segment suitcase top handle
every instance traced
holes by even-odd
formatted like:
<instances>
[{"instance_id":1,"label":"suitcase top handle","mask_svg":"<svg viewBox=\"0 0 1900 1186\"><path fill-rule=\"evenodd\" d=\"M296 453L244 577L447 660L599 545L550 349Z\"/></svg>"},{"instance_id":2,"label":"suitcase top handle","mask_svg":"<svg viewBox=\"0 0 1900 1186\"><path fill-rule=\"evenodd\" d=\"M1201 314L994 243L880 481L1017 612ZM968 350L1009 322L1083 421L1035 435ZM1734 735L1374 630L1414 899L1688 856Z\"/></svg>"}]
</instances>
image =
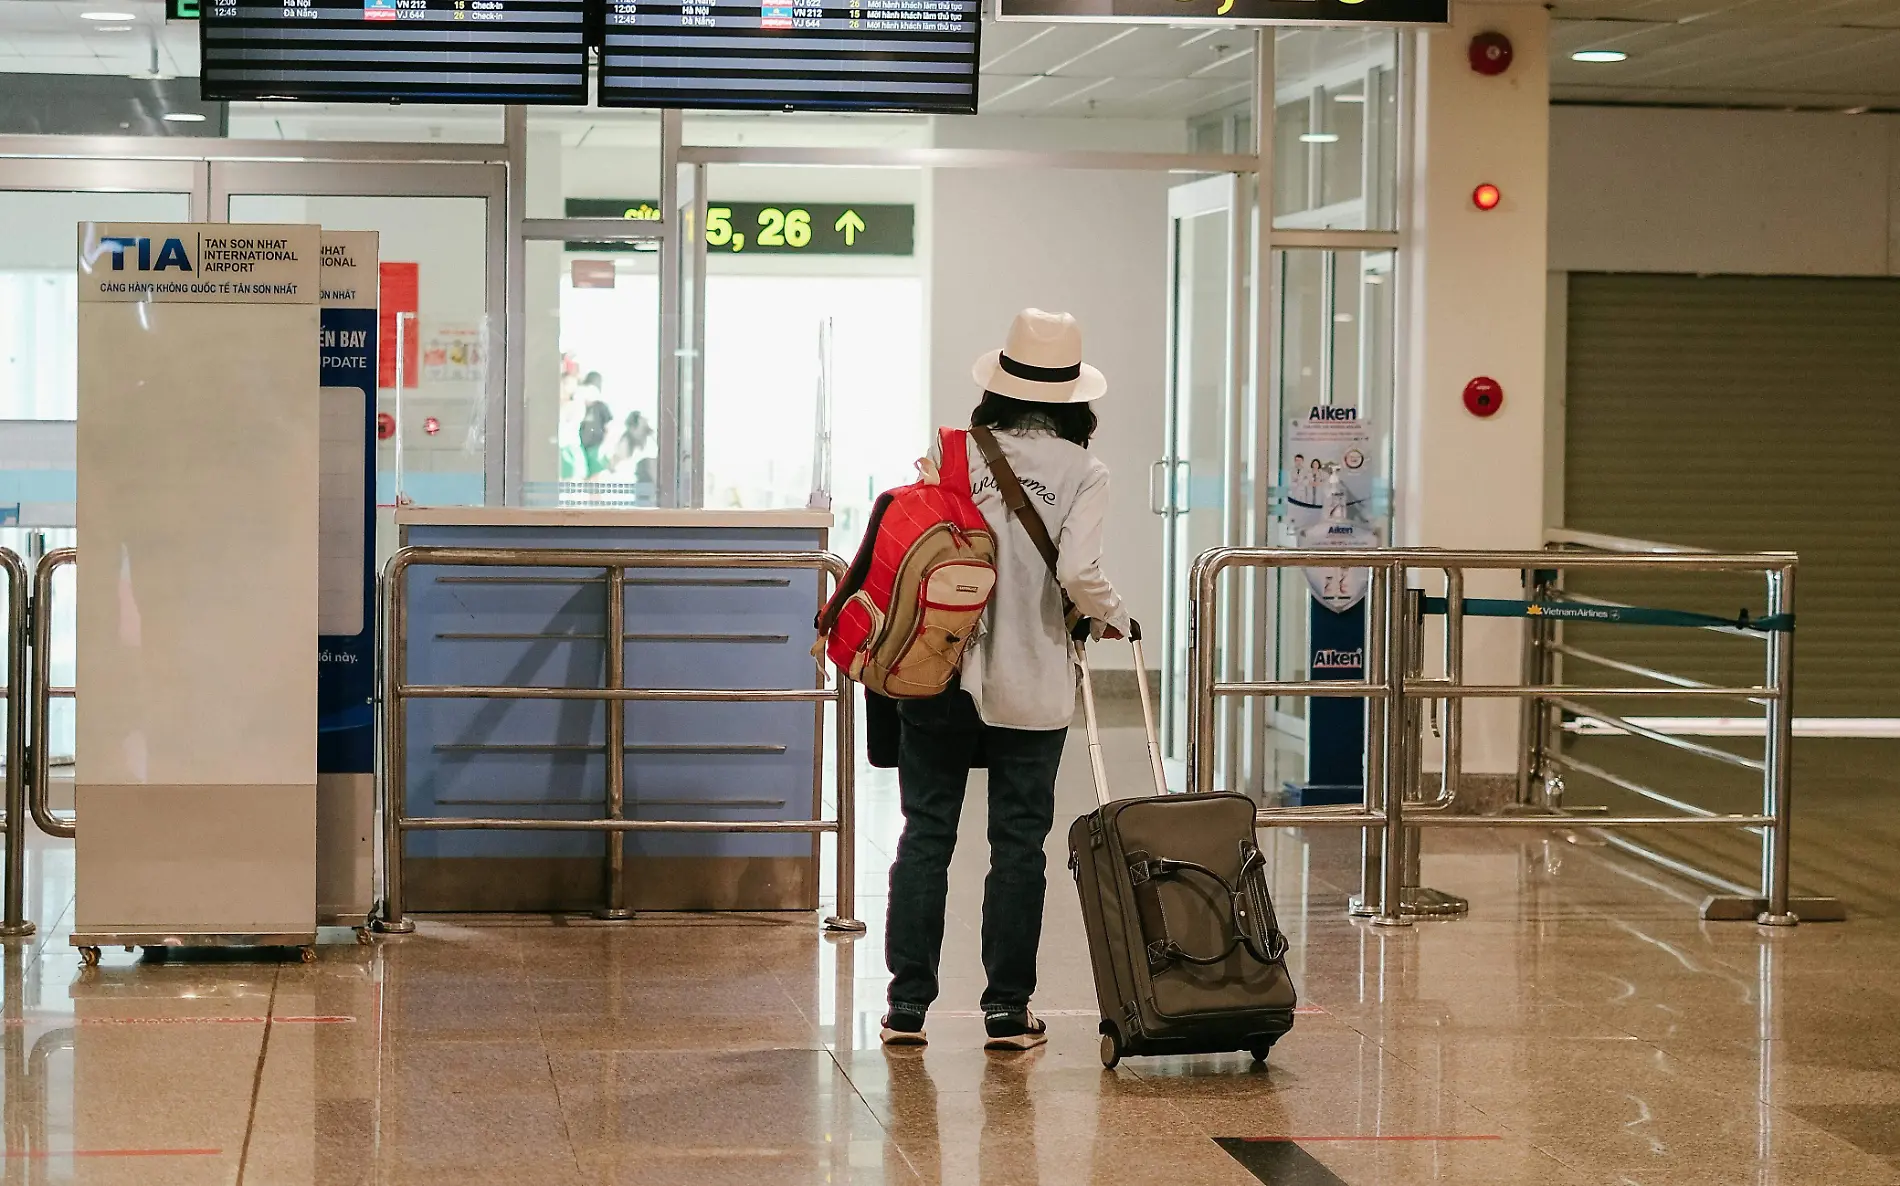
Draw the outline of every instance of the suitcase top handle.
<instances>
[{"instance_id":1,"label":"suitcase top handle","mask_svg":"<svg viewBox=\"0 0 1900 1186\"><path fill-rule=\"evenodd\" d=\"M1251 841L1241 841L1242 861L1238 887L1207 867L1194 862L1151 857L1144 852L1128 853L1128 867L1152 975L1177 961L1204 967L1221 964L1243 948L1260 963L1279 963L1284 957L1290 943L1275 923L1264 875L1264 856ZM1159 895L1158 878L1194 873L1214 881L1229 898L1236 936L1221 953L1199 957L1182 949L1171 936Z\"/></svg>"}]
</instances>

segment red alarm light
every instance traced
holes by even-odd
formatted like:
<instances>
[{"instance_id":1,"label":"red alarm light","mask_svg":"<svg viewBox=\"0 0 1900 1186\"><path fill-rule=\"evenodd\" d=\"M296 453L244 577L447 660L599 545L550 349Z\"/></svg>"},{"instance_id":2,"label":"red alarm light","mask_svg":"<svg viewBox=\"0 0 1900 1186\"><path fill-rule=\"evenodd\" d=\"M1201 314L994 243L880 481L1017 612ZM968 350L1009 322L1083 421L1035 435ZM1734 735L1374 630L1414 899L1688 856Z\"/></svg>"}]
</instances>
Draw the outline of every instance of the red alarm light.
<instances>
[{"instance_id":1,"label":"red alarm light","mask_svg":"<svg viewBox=\"0 0 1900 1186\"><path fill-rule=\"evenodd\" d=\"M1489 211L1495 209L1502 201L1502 191L1497 185L1490 183L1483 183L1476 187L1472 194L1472 201L1475 207L1482 211Z\"/></svg>"},{"instance_id":2,"label":"red alarm light","mask_svg":"<svg viewBox=\"0 0 1900 1186\"><path fill-rule=\"evenodd\" d=\"M423 425L425 433L431 436L438 434L441 429L440 421L435 417L431 416L426 418Z\"/></svg>"}]
</instances>

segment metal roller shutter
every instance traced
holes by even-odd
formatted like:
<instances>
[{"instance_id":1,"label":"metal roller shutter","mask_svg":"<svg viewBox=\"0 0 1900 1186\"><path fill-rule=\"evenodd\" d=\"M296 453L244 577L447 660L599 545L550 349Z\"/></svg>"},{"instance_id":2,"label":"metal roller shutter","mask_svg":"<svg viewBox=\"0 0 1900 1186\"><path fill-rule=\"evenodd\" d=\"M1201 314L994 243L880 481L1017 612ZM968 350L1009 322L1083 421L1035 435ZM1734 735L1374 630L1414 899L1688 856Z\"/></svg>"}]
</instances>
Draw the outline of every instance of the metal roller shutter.
<instances>
[{"instance_id":1,"label":"metal roller shutter","mask_svg":"<svg viewBox=\"0 0 1900 1186\"><path fill-rule=\"evenodd\" d=\"M1569 288L1565 522L1573 528L1722 549L1799 551L1801 559L1798 593L1797 712L1803 716L1900 716L1900 280L1573 274ZM1573 640L1628 661L1724 682L1760 676L1758 647L1697 631L1596 629ZM1763 605L1759 584L1665 581L1651 577L1596 584L1592 591L1645 604L1726 613Z\"/></svg>"}]
</instances>

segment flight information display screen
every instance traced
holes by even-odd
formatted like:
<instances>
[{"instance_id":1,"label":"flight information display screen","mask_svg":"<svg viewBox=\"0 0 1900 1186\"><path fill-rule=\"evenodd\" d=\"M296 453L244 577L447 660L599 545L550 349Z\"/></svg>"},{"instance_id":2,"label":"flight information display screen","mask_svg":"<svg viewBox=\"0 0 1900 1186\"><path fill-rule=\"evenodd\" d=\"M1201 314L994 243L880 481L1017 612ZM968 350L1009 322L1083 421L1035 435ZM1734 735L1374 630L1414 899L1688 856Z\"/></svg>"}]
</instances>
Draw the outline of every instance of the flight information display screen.
<instances>
[{"instance_id":1,"label":"flight information display screen","mask_svg":"<svg viewBox=\"0 0 1900 1186\"><path fill-rule=\"evenodd\" d=\"M966 113L975 111L981 0L606 0L599 98L601 106L773 110L884 111Z\"/></svg>"},{"instance_id":2,"label":"flight information display screen","mask_svg":"<svg viewBox=\"0 0 1900 1186\"><path fill-rule=\"evenodd\" d=\"M476 102L583 104L587 101L587 0L200 0L201 84L205 100L290 99L337 101Z\"/></svg>"}]
</instances>

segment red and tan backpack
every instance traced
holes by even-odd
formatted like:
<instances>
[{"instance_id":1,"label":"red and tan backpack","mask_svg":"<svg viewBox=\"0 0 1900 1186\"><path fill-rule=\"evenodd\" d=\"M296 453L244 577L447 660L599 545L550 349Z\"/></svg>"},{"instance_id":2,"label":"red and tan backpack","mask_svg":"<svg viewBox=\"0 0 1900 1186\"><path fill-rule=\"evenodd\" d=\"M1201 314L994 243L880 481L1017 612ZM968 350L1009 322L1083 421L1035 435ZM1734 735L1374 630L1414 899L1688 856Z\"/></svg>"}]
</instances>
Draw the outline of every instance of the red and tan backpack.
<instances>
[{"instance_id":1,"label":"red and tan backpack","mask_svg":"<svg viewBox=\"0 0 1900 1186\"><path fill-rule=\"evenodd\" d=\"M895 699L927 698L945 692L960 666L966 646L992 596L996 582L995 541L969 487L968 433L947 428L939 430L942 460L938 475L882 494L875 503L862 545L843 581L816 620L821 645L841 672L873 692Z\"/></svg>"}]
</instances>

